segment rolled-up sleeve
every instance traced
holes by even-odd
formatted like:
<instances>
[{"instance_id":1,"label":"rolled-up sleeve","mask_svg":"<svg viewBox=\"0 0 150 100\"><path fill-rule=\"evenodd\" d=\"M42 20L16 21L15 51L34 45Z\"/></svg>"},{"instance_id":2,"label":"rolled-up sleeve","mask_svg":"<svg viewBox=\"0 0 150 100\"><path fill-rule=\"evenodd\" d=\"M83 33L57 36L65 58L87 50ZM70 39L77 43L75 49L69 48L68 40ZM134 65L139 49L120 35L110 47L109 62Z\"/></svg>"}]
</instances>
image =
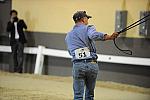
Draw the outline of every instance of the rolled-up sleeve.
<instances>
[{"instance_id":1,"label":"rolled-up sleeve","mask_svg":"<svg viewBox=\"0 0 150 100\"><path fill-rule=\"evenodd\" d=\"M104 37L105 33L97 32L95 26L91 25L90 26L89 24L88 28L87 32L88 30L88 35L90 39L95 40L104 40Z\"/></svg>"}]
</instances>

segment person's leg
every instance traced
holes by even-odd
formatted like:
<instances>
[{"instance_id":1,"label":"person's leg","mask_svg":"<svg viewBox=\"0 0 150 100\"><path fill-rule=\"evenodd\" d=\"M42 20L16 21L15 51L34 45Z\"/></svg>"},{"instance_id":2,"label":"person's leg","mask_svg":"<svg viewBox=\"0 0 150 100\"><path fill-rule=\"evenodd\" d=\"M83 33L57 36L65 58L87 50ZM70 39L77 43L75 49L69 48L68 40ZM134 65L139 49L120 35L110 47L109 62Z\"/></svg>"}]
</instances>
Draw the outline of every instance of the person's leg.
<instances>
[{"instance_id":1,"label":"person's leg","mask_svg":"<svg viewBox=\"0 0 150 100\"><path fill-rule=\"evenodd\" d=\"M89 70L87 74L86 72L87 76L86 74L87 77L85 82L86 86L85 96L85 100L94 100L94 90L95 88L97 75L99 70L98 65L97 63L93 64L92 63L88 63L88 68Z\"/></svg>"},{"instance_id":2,"label":"person's leg","mask_svg":"<svg viewBox=\"0 0 150 100\"><path fill-rule=\"evenodd\" d=\"M77 64L73 64L73 74L72 72L73 76L73 84L74 96L74 100L83 100L84 91L85 81L84 83L85 79L85 71L84 64L82 63L75 63Z\"/></svg>"},{"instance_id":3,"label":"person's leg","mask_svg":"<svg viewBox=\"0 0 150 100\"><path fill-rule=\"evenodd\" d=\"M21 73L22 73L23 67L24 53L24 44L20 42L18 42L18 72Z\"/></svg>"},{"instance_id":4,"label":"person's leg","mask_svg":"<svg viewBox=\"0 0 150 100\"><path fill-rule=\"evenodd\" d=\"M17 60L17 44L15 43L11 45L11 48L13 61L14 72L17 72L18 61Z\"/></svg>"},{"instance_id":5,"label":"person's leg","mask_svg":"<svg viewBox=\"0 0 150 100\"><path fill-rule=\"evenodd\" d=\"M88 79L86 83L87 84L86 87L85 96L85 100L94 100L94 90L96 82L96 79L92 79L90 80ZM90 82L91 82L91 83L90 84Z\"/></svg>"}]
</instances>

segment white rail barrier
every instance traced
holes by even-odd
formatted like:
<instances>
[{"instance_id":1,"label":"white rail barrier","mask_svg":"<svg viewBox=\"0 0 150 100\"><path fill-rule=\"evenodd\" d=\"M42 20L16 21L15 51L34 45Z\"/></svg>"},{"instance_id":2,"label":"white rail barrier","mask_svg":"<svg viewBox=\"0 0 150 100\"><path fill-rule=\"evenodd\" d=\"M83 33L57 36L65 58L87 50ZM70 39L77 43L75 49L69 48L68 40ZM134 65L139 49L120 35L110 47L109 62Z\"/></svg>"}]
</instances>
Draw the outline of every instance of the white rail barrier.
<instances>
[{"instance_id":1,"label":"white rail barrier","mask_svg":"<svg viewBox=\"0 0 150 100\"><path fill-rule=\"evenodd\" d=\"M59 57L67 58L71 58L71 57L68 53L67 51L63 50L59 50L46 48L43 46L40 46L36 47L25 47L24 52L24 53L31 54L35 54L37 55L36 60L34 73L37 74L42 74L43 65L44 59L44 55ZM110 55L106 55L98 54L98 61L100 62L115 63L124 64L137 65L150 66L150 58L146 58L132 57L118 56ZM11 47L9 46L0 45L0 52L11 52Z\"/></svg>"}]
</instances>

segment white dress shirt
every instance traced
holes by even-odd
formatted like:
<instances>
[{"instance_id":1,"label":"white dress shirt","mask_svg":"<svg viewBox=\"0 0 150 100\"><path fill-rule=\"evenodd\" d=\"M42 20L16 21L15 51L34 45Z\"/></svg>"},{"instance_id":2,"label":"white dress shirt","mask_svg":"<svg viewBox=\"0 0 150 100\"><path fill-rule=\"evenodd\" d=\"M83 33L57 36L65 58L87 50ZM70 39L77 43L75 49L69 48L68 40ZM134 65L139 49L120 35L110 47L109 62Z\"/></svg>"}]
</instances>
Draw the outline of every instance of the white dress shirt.
<instances>
[{"instance_id":1,"label":"white dress shirt","mask_svg":"<svg viewBox=\"0 0 150 100\"><path fill-rule=\"evenodd\" d=\"M15 30L15 39L19 39L19 34L17 28L17 22L14 22Z\"/></svg>"}]
</instances>

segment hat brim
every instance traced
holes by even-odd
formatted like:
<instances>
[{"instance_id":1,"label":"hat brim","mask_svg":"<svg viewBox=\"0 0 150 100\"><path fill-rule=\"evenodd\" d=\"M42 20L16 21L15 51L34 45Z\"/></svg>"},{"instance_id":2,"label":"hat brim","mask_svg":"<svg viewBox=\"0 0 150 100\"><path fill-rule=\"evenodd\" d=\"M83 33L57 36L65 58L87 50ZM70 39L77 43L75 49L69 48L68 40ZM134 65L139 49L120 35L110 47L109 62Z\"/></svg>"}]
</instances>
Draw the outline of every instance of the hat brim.
<instances>
[{"instance_id":1,"label":"hat brim","mask_svg":"<svg viewBox=\"0 0 150 100\"><path fill-rule=\"evenodd\" d=\"M89 15L85 16L89 19L90 18L92 18L92 16L87 16Z\"/></svg>"}]
</instances>

